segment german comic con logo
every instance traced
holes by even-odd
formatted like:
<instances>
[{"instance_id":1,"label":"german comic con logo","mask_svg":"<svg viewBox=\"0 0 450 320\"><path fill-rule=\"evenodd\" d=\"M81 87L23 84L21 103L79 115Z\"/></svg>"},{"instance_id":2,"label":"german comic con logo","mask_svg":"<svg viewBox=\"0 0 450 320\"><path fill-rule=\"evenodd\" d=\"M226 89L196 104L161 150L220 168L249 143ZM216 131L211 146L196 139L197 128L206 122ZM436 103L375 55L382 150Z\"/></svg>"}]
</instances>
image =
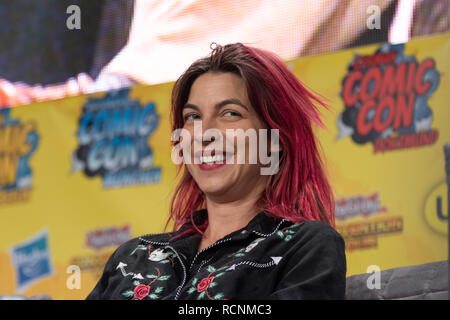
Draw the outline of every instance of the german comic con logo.
<instances>
[{"instance_id":1,"label":"german comic con logo","mask_svg":"<svg viewBox=\"0 0 450 320\"><path fill-rule=\"evenodd\" d=\"M372 141L374 148L374 153L422 146L434 144L438 138L438 130L432 128L433 116L433 111L429 104L429 99L439 86L440 78L435 62L432 58L426 58L419 62L414 56L404 55L404 44L383 44L373 55L365 56L355 56L348 67L348 73L343 80L341 96L345 105L345 109L338 117L339 139L349 136L356 143L361 145Z\"/></svg>"},{"instance_id":2,"label":"german comic con logo","mask_svg":"<svg viewBox=\"0 0 450 320\"><path fill-rule=\"evenodd\" d=\"M79 146L72 155L72 172L81 171L88 177L100 176L103 181L103 188L109 188L130 185L138 185L159 183L161 176L161 168L153 166L154 155L149 145L149 138L158 127L159 118L154 103L149 103L144 106L137 100L129 99L129 88L109 92L103 98L89 98L83 107L82 114L79 120L79 127L77 134Z\"/></svg>"},{"instance_id":3,"label":"german comic con logo","mask_svg":"<svg viewBox=\"0 0 450 320\"><path fill-rule=\"evenodd\" d=\"M20 119L11 118L10 113L11 109L0 110L0 204L4 204L9 203L27 200L29 197L32 185L32 170L29 165L30 158L36 150L39 138L36 129L36 125L32 122L21 122Z\"/></svg>"},{"instance_id":4,"label":"german comic con logo","mask_svg":"<svg viewBox=\"0 0 450 320\"><path fill-rule=\"evenodd\" d=\"M48 231L43 230L31 238L10 248L10 254L11 252L13 266L16 274L16 292L21 293L23 292L33 284L45 277L53 275L53 267L50 258L50 253L48 245Z\"/></svg>"}]
</instances>

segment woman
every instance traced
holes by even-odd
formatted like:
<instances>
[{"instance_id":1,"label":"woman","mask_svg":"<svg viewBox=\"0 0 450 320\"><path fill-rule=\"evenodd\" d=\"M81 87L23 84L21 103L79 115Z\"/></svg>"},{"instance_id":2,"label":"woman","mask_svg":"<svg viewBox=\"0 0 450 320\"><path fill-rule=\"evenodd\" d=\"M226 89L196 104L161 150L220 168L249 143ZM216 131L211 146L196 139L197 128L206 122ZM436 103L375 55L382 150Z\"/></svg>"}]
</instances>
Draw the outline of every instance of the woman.
<instances>
[{"instance_id":1,"label":"woman","mask_svg":"<svg viewBox=\"0 0 450 320\"><path fill-rule=\"evenodd\" d=\"M320 100L307 91L278 58L268 52L238 43L222 46L217 45L209 56L193 63L175 83L172 95L172 130L183 129L185 134L180 139L184 147L179 150L185 163L180 165L183 174L173 196L169 221L174 222L174 231L169 233L146 235L129 241L119 247L107 262L104 274L87 299L343 299L345 295L346 262L344 240L334 229L334 205L332 192L324 172L312 128L313 123L322 126L315 103L322 105ZM279 145L266 143L258 136L258 151L267 147L269 155L278 155L277 167L270 175L260 173L268 164L261 161L251 162L253 146L249 137L245 137L241 150L234 145L239 136L230 135L226 132L264 132L264 129L277 129ZM219 134L210 139L205 134L210 128ZM244 164L236 160L243 159L242 148L245 156ZM196 128L201 123L200 135ZM217 139L220 133L226 139ZM234 147L229 149L230 141ZM200 150L194 151L199 144Z\"/></svg>"}]
</instances>

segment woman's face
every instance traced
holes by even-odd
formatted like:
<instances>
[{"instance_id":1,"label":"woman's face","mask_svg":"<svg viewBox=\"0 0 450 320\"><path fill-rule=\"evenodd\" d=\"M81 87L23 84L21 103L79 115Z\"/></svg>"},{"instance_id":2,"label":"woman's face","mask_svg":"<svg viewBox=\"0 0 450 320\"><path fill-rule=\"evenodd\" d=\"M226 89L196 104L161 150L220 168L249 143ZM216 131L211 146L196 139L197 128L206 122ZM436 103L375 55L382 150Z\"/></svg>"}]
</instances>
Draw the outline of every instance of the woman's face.
<instances>
[{"instance_id":1,"label":"woman's face","mask_svg":"<svg viewBox=\"0 0 450 320\"><path fill-rule=\"evenodd\" d=\"M252 106L248 98L244 82L240 77L232 73L215 73L209 72L200 76L193 82L187 102L183 109L184 129L189 131L191 138L191 164L186 164L187 168L199 187L207 197L221 201L236 201L253 192L264 190L267 176L261 175L260 171L261 165L253 158L258 155L258 141L247 137L239 141L236 135L227 134L227 130L239 134L235 129L242 129L241 133L249 130L258 133L260 129L266 129L265 125ZM214 138L214 145L209 141L201 141L207 129L215 129L222 134L222 140ZM206 150L215 150L211 153L216 157L210 158L204 156ZM201 120L201 137L198 130L194 132L194 124L198 127ZM194 140L200 148L194 148Z\"/></svg>"}]
</instances>

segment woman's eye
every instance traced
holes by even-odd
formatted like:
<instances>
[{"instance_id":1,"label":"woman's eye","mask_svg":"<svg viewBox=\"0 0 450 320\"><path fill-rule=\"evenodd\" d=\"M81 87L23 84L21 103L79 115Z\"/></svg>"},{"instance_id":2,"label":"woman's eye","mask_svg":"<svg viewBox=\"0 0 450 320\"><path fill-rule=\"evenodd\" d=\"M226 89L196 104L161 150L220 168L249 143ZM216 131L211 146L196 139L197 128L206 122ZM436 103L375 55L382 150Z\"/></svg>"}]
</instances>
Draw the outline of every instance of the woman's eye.
<instances>
[{"instance_id":1,"label":"woman's eye","mask_svg":"<svg viewBox=\"0 0 450 320\"><path fill-rule=\"evenodd\" d=\"M231 111L227 111L222 115L227 116L242 116L237 112Z\"/></svg>"},{"instance_id":2,"label":"woman's eye","mask_svg":"<svg viewBox=\"0 0 450 320\"><path fill-rule=\"evenodd\" d=\"M199 119L199 115L195 114L188 114L184 116L184 120L185 122L189 120L194 120Z\"/></svg>"}]
</instances>

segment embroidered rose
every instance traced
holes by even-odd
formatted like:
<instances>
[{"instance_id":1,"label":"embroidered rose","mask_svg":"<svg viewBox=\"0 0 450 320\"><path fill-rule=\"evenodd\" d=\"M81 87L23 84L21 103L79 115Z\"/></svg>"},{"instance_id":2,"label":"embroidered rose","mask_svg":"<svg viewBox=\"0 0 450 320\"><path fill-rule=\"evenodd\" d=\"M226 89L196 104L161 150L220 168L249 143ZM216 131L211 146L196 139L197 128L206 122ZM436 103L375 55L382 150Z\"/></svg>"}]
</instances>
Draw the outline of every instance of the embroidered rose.
<instances>
[{"instance_id":1,"label":"embroidered rose","mask_svg":"<svg viewBox=\"0 0 450 320\"><path fill-rule=\"evenodd\" d=\"M145 285L141 284L137 286L136 287L134 290L134 297L132 298L137 298L140 300L141 300L149 294L150 290L150 286L149 285Z\"/></svg>"},{"instance_id":2,"label":"embroidered rose","mask_svg":"<svg viewBox=\"0 0 450 320\"><path fill-rule=\"evenodd\" d=\"M213 281L214 280L214 276L211 277L205 278L204 278L198 283L197 288L197 292L199 292L199 293L207 289Z\"/></svg>"}]
</instances>

